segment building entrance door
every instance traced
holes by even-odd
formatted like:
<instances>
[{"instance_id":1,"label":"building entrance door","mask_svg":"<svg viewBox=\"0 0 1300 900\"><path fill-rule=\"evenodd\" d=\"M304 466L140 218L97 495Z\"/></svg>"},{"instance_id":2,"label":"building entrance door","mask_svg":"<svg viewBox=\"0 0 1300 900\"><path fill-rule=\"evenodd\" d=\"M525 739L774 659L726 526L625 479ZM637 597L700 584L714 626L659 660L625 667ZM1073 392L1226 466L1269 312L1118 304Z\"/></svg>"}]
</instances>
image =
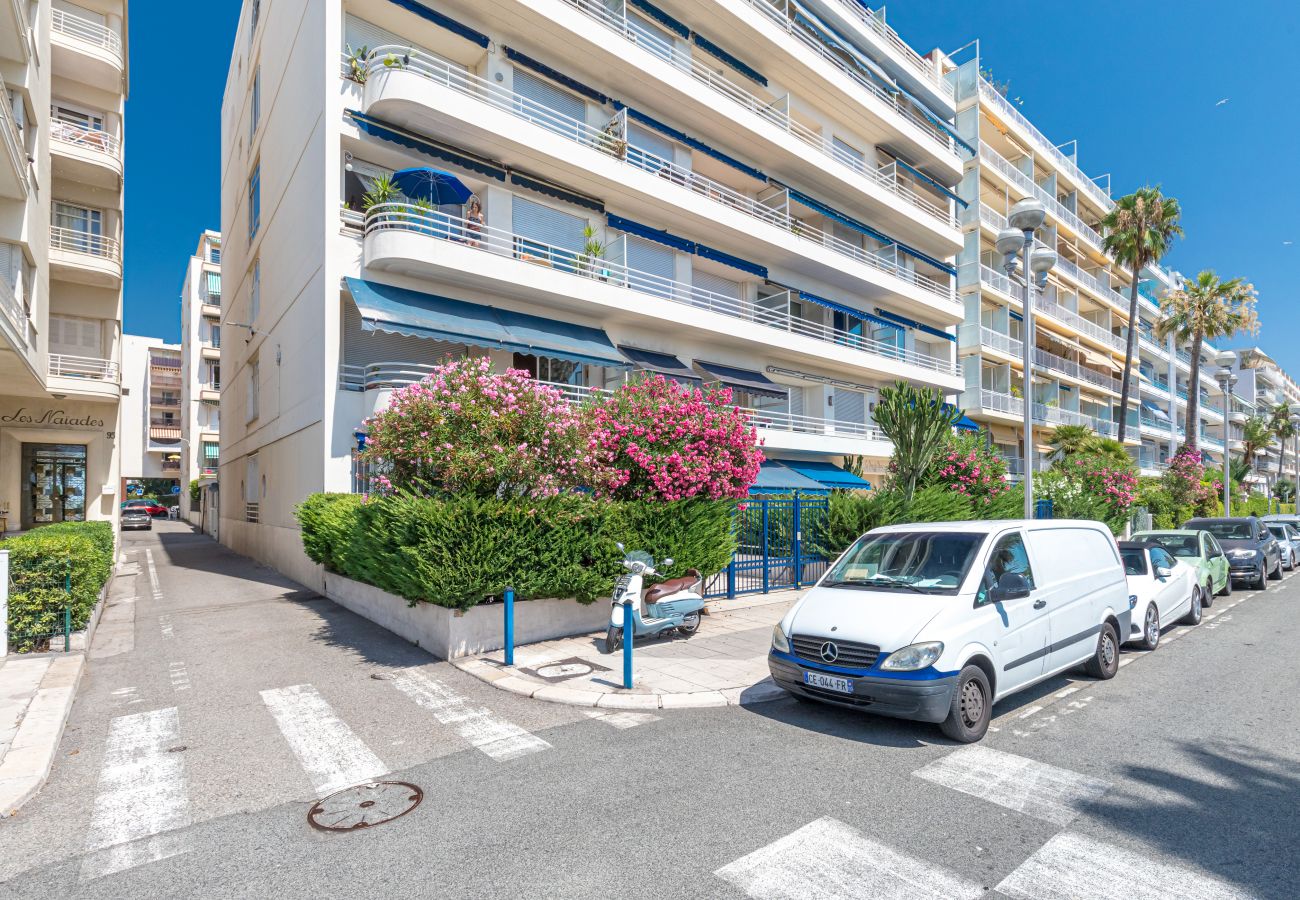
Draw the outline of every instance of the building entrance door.
<instances>
[{"instance_id":1,"label":"building entrance door","mask_svg":"<svg viewBox=\"0 0 1300 900\"><path fill-rule=\"evenodd\" d=\"M44 524L67 521L84 521L86 510L86 446L70 444L39 444L23 443L22 448L22 463L25 480L21 526L25 529Z\"/></svg>"}]
</instances>

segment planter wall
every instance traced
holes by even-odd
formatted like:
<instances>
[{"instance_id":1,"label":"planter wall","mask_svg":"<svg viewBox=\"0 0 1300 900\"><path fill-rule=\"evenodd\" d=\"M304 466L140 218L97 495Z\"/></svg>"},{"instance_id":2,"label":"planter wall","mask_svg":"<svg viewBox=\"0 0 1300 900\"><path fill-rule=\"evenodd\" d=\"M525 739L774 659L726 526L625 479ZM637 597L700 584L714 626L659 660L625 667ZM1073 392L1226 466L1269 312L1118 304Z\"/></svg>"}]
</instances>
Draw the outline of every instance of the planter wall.
<instances>
[{"instance_id":1,"label":"planter wall","mask_svg":"<svg viewBox=\"0 0 1300 900\"><path fill-rule=\"evenodd\" d=\"M452 610L427 603L408 604L407 600L370 585L326 571L324 593L329 599L439 657L450 659L497 650L503 648L503 608L501 604L481 605L465 611ZM585 606L572 599L543 599L515 602L515 639L517 645L602 631L608 623L609 604L599 601Z\"/></svg>"}]
</instances>

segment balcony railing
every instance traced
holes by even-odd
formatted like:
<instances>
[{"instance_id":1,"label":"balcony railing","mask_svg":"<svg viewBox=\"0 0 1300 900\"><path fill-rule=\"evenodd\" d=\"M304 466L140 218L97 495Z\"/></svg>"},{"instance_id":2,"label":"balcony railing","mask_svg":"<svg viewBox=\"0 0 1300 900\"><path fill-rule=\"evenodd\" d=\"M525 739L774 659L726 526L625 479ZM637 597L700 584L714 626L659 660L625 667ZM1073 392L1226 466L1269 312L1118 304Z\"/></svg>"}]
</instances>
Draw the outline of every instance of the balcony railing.
<instances>
[{"instance_id":1,"label":"balcony railing","mask_svg":"<svg viewBox=\"0 0 1300 900\"><path fill-rule=\"evenodd\" d=\"M1100 326L1085 319L1077 313L1048 298L1045 294L1036 290L1034 294L1034 308L1043 312L1070 326L1080 333L1120 350L1124 349L1124 341ZM1015 300L1023 300L1023 286L1014 282L1007 276L984 264L980 264L979 276L981 281Z\"/></svg>"},{"instance_id":2,"label":"balcony railing","mask_svg":"<svg viewBox=\"0 0 1300 900\"><path fill-rule=\"evenodd\" d=\"M247 523L257 524L260 520L260 511L259 504L255 502L245 502L244 518Z\"/></svg>"},{"instance_id":3,"label":"balcony railing","mask_svg":"<svg viewBox=\"0 0 1300 900\"><path fill-rule=\"evenodd\" d=\"M120 243L114 238L74 229L55 226L50 228L51 238L51 249L88 255L116 262L120 261Z\"/></svg>"},{"instance_id":4,"label":"balcony railing","mask_svg":"<svg viewBox=\"0 0 1300 900\"><path fill-rule=\"evenodd\" d=\"M57 354L51 354L48 359L48 375L54 377L69 377L117 383L119 374L118 364L115 360Z\"/></svg>"},{"instance_id":5,"label":"balcony railing","mask_svg":"<svg viewBox=\"0 0 1300 900\"><path fill-rule=\"evenodd\" d=\"M164 408L178 408L181 404L180 398L172 397L150 397L150 406Z\"/></svg>"},{"instance_id":6,"label":"balcony railing","mask_svg":"<svg viewBox=\"0 0 1300 900\"><path fill-rule=\"evenodd\" d=\"M2 76L0 76L0 144L4 145L4 150L11 158L18 171L18 178L24 193L29 189L28 178L29 166L21 135L14 120L9 93Z\"/></svg>"},{"instance_id":7,"label":"balcony railing","mask_svg":"<svg viewBox=\"0 0 1300 900\"><path fill-rule=\"evenodd\" d=\"M93 22L60 9L55 8L51 10L52 15L51 26L54 32L92 44L110 52L121 59L122 55L121 39L116 32L102 24Z\"/></svg>"},{"instance_id":8,"label":"balcony railing","mask_svg":"<svg viewBox=\"0 0 1300 900\"><path fill-rule=\"evenodd\" d=\"M1119 394L1122 382L1118 379L1093 371L1076 362L1035 347L1034 352L1035 365L1088 383Z\"/></svg>"},{"instance_id":9,"label":"balcony railing","mask_svg":"<svg viewBox=\"0 0 1300 900\"><path fill-rule=\"evenodd\" d=\"M898 52L909 66L939 88L940 92L950 97L954 95L954 86L945 80L937 68L909 45L873 11L869 10L858 0L836 0L851 16L857 19L867 28L877 33L894 49Z\"/></svg>"},{"instance_id":10,"label":"balcony railing","mask_svg":"<svg viewBox=\"0 0 1300 900\"><path fill-rule=\"evenodd\" d=\"M50 134L52 140L103 153L118 157L120 152L120 142L117 137L105 131L86 127L79 124L53 119L51 123Z\"/></svg>"},{"instance_id":11,"label":"balcony railing","mask_svg":"<svg viewBox=\"0 0 1300 900\"><path fill-rule=\"evenodd\" d=\"M1032 406L1033 419L1043 424L1058 425L1065 424L1084 425L1105 436L1113 436L1116 432L1115 422L1083 413L1054 406L1043 403L1035 402ZM1020 416L1024 415L1023 399L1011 395L984 389L980 389L980 404L982 409Z\"/></svg>"},{"instance_id":12,"label":"balcony railing","mask_svg":"<svg viewBox=\"0 0 1300 900\"><path fill-rule=\"evenodd\" d=\"M857 438L876 441L888 441L887 437L873 424L838 421L794 414L785 411L763 410L741 407L754 427L783 432ZM339 386L341 390L356 391L391 389L418 382L433 370L433 366L415 363L392 362L371 364L364 366L341 364L339 372ZM578 405L608 392L600 388L539 380L538 383L556 389L566 401Z\"/></svg>"},{"instance_id":13,"label":"balcony railing","mask_svg":"<svg viewBox=\"0 0 1300 900\"><path fill-rule=\"evenodd\" d=\"M1019 359L1023 356L1023 342L1009 335L986 326L962 325L961 329L964 337L977 338L980 345L1012 356Z\"/></svg>"},{"instance_id":14,"label":"balcony railing","mask_svg":"<svg viewBox=\"0 0 1300 900\"><path fill-rule=\"evenodd\" d=\"M986 144L980 143L980 160L998 171L1008 180L1023 190L1036 197L1047 207L1049 213L1064 223L1098 250L1102 247L1101 237L1094 229L1083 222L1076 214L1069 210L1054 197Z\"/></svg>"},{"instance_id":15,"label":"balcony railing","mask_svg":"<svg viewBox=\"0 0 1300 900\"><path fill-rule=\"evenodd\" d=\"M742 320L910 363L943 374L959 374L959 367L948 360L898 348L850 332L759 306L752 302L628 267L618 262L551 245L529 237L402 203L392 203L373 206L366 216L366 236L389 231L411 232L499 256L528 262L576 277L604 283Z\"/></svg>"},{"instance_id":16,"label":"balcony railing","mask_svg":"<svg viewBox=\"0 0 1300 900\"><path fill-rule=\"evenodd\" d=\"M29 318L26 311L17 296L9 275L4 273L0 273L0 315L10 322L13 332L24 348L29 343L30 325Z\"/></svg>"},{"instance_id":17,"label":"balcony railing","mask_svg":"<svg viewBox=\"0 0 1300 900\"><path fill-rule=\"evenodd\" d=\"M1047 153L1061 169L1071 176L1073 181L1080 185L1085 193L1104 210L1111 210L1114 201L1080 169L1075 161L1066 156L1056 145L1045 136L1012 104L985 79L980 76L979 87L981 97L996 107L1001 114L1015 122L1028 133L1039 145L1039 149ZM847 4L848 0L839 0Z\"/></svg>"},{"instance_id":18,"label":"balcony railing","mask_svg":"<svg viewBox=\"0 0 1300 900\"><path fill-rule=\"evenodd\" d=\"M1064 275L1113 303L1124 307L1124 298L1110 287L1105 285L1094 275L1082 269L1071 261L1059 257L1052 271L1053 274ZM997 231L1009 227L1006 217L984 203L980 203L980 219ZM1035 247L1048 247L1043 241L1035 239Z\"/></svg>"},{"instance_id":19,"label":"balcony railing","mask_svg":"<svg viewBox=\"0 0 1300 900\"><path fill-rule=\"evenodd\" d=\"M463 95L472 97L580 144L665 178L696 193L759 218L775 214L779 218L790 219L721 183L628 145L620 118L612 122L618 128L599 129L429 55L403 46L387 45L370 50L367 59L367 71L373 74L384 69L384 60L394 55L410 57L403 69ZM809 129L804 129L798 136L855 173L947 225L956 226L955 214L911 188L893 167L873 168Z\"/></svg>"}]
</instances>

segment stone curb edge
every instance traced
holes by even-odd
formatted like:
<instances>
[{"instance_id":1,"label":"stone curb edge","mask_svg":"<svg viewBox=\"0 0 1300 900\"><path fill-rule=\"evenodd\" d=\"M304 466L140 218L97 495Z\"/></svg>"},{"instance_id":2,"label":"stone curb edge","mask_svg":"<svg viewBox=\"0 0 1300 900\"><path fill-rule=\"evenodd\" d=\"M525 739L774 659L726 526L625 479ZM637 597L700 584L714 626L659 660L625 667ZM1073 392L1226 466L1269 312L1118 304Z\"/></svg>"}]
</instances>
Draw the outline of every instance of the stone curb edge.
<instances>
[{"instance_id":1,"label":"stone curb edge","mask_svg":"<svg viewBox=\"0 0 1300 900\"><path fill-rule=\"evenodd\" d=\"M50 688L38 687L37 695L33 699L0 767L0 819L13 816L42 789L52 768L86 665L84 655L70 654L60 659L77 662L70 684ZM29 746L30 732L24 735L24 726L46 717L46 724L53 726L53 740L48 740L48 735L41 736ZM47 708L46 702L50 693L62 691L57 707ZM26 770L15 774L13 770L25 766ZM57 714L57 726L50 720L54 718ZM43 705L34 710L39 701Z\"/></svg>"}]
</instances>

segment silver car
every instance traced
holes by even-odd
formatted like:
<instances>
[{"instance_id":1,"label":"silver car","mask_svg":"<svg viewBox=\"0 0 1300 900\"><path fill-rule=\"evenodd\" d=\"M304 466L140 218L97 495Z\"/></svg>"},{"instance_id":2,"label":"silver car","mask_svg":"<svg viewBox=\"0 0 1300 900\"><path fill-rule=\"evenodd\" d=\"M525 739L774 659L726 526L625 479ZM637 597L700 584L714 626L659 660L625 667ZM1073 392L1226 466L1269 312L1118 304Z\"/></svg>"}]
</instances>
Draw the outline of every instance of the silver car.
<instances>
[{"instance_id":1,"label":"silver car","mask_svg":"<svg viewBox=\"0 0 1300 900\"><path fill-rule=\"evenodd\" d=\"M1288 570L1294 570L1300 563L1300 531L1293 525L1286 522L1266 519L1265 524L1276 539L1282 551L1282 567Z\"/></svg>"}]
</instances>

